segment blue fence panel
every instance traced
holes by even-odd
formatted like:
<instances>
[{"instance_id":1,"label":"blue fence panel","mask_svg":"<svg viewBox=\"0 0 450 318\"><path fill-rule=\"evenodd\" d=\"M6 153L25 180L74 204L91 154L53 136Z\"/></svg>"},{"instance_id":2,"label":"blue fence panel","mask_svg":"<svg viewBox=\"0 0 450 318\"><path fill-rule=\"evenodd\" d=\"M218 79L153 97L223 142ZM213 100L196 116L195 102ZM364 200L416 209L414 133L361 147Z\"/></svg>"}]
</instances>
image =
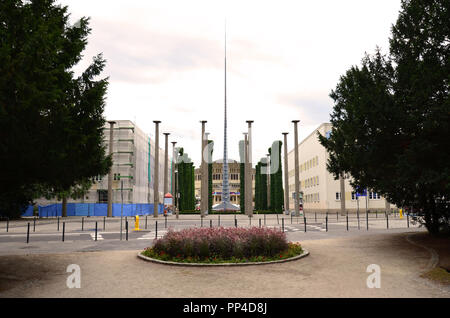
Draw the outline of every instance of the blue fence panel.
<instances>
[{"instance_id":1,"label":"blue fence panel","mask_svg":"<svg viewBox=\"0 0 450 318\"><path fill-rule=\"evenodd\" d=\"M107 204L101 203L97 204L94 204L94 215L97 216L107 216Z\"/></svg>"},{"instance_id":2,"label":"blue fence panel","mask_svg":"<svg viewBox=\"0 0 450 318\"><path fill-rule=\"evenodd\" d=\"M67 203L67 216L107 216L107 204L101 203ZM152 215L154 211L154 204L123 204L123 213L122 210L122 204L118 203L112 203L113 217L141 215ZM41 217L53 217L62 216L62 206L61 202L56 204L52 204L45 206L38 206L38 215ZM33 216L33 207L29 206L23 216ZM164 210L164 205L159 203L158 214L163 214Z\"/></svg>"}]
</instances>

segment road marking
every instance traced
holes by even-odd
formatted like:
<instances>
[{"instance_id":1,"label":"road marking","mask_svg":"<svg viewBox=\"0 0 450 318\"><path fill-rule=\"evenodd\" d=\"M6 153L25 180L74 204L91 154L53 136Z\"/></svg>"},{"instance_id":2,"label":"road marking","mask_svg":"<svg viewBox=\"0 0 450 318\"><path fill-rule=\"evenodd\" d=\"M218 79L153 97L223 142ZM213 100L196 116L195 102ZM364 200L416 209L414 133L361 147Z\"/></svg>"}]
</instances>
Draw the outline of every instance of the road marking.
<instances>
[{"instance_id":1,"label":"road marking","mask_svg":"<svg viewBox=\"0 0 450 318\"><path fill-rule=\"evenodd\" d=\"M150 232L136 239L141 240L151 240L155 239L155 234ZM158 231L158 235L157 238L160 238L164 236L167 232L168 231L164 230L162 231Z\"/></svg>"},{"instance_id":2,"label":"road marking","mask_svg":"<svg viewBox=\"0 0 450 318\"><path fill-rule=\"evenodd\" d=\"M104 240L104 239L101 234L97 233L97 240ZM95 240L95 233L90 233L90 234L92 238L92 240Z\"/></svg>"}]
</instances>

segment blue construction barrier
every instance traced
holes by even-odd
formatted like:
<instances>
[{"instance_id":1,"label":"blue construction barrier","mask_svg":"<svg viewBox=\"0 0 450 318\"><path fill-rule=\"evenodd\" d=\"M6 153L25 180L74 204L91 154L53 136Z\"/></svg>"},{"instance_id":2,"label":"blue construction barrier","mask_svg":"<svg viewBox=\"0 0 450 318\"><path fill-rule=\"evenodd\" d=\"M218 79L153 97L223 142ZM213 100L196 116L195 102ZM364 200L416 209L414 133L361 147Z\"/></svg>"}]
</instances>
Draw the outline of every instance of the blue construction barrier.
<instances>
[{"instance_id":1,"label":"blue construction barrier","mask_svg":"<svg viewBox=\"0 0 450 318\"><path fill-rule=\"evenodd\" d=\"M107 204L95 203L67 203L67 216L107 216ZM113 217L141 215L149 215L154 213L154 204L123 204L123 209L121 203L113 203L112 208ZM62 216L62 206L61 202L56 204L52 204L45 206L38 206L38 217L53 217ZM26 211L22 216L33 216L33 206L29 206ZM163 214L164 210L164 205L159 203L158 212L159 214Z\"/></svg>"}]
</instances>

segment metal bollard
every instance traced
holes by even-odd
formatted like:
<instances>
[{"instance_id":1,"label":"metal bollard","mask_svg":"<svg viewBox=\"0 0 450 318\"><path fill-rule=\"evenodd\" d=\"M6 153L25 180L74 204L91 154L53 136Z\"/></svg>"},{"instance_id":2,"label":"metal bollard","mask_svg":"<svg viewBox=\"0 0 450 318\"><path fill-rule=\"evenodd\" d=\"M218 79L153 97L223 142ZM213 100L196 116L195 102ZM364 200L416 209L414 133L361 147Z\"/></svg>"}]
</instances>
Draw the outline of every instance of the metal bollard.
<instances>
[{"instance_id":1,"label":"metal bollard","mask_svg":"<svg viewBox=\"0 0 450 318\"><path fill-rule=\"evenodd\" d=\"M6 228L6 232L10 231L9 230L9 218L7 218Z\"/></svg>"},{"instance_id":2,"label":"metal bollard","mask_svg":"<svg viewBox=\"0 0 450 318\"><path fill-rule=\"evenodd\" d=\"M237 219L235 218L234 222L235 220L235 227L237 228L238 227L237 223Z\"/></svg>"},{"instance_id":3,"label":"metal bollard","mask_svg":"<svg viewBox=\"0 0 450 318\"><path fill-rule=\"evenodd\" d=\"M264 214L264 226L266 226L266 214Z\"/></svg>"},{"instance_id":4,"label":"metal bollard","mask_svg":"<svg viewBox=\"0 0 450 318\"><path fill-rule=\"evenodd\" d=\"M317 222L317 213L315 211L314 215L315 213L315 222Z\"/></svg>"},{"instance_id":5,"label":"metal bollard","mask_svg":"<svg viewBox=\"0 0 450 318\"><path fill-rule=\"evenodd\" d=\"M147 216L146 214L145 221L145 229L147 229Z\"/></svg>"},{"instance_id":6,"label":"metal bollard","mask_svg":"<svg viewBox=\"0 0 450 318\"><path fill-rule=\"evenodd\" d=\"M306 217L304 217L304 231L306 234L307 230L307 224Z\"/></svg>"},{"instance_id":7,"label":"metal bollard","mask_svg":"<svg viewBox=\"0 0 450 318\"><path fill-rule=\"evenodd\" d=\"M277 224L279 224L279 218L278 214L276 214L277 218Z\"/></svg>"},{"instance_id":8,"label":"metal bollard","mask_svg":"<svg viewBox=\"0 0 450 318\"><path fill-rule=\"evenodd\" d=\"M58 215L57 220L57 231L59 231L60 227L60 220Z\"/></svg>"},{"instance_id":9,"label":"metal bollard","mask_svg":"<svg viewBox=\"0 0 450 318\"><path fill-rule=\"evenodd\" d=\"M251 226L251 217L249 215L249 226Z\"/></svg>"},{"instance_id":10,"label":"metal bollard","mask_svg":"<svg viewBox=\"0 0 450 318\"><path fill-rule=\"evenodd\" d=\"M291 213L291 224L292 226L293 219L293 215Z\"/></svg>"},{"instance_id":11,"label":"metal bollard","mask_svg":"<svg viewBox=\"0 0 450 318\"><path fill-rule=\"evenodd\" d=\"M210 228L214 227L212 225L212 220L210 218Z\"/></svg>"},{"instance_id":12,"label":"metal bollard","mask_svg":"<svg viewBox=\"0 0 450 318\"><path fill-rule=\"evenodd\" d=\"M389 229L389 218L387 212L386 215L386 219L387 225L387 229Z\"/></svg>"},{"instance_id":13,"label":"metal bollard","mask_svg":"<svg viewBox=\"0 0 450 318\"><path fill-rule=\"evenodd\" d=\"M167 228L167 215L163 216L165 217L165 228Z\"/></svg>"},{"instance_id":14,"label":"metal bollard","mask_svg":"<svg viewBox=\"0 0 450 318\"><path fill-rule=\"evenodd\" d=\"M338 223L338 212L336 212L336 219Z\"/></svg>"},{"instance_id":15,"label":"metal bollard","mask_svg":"<svg viewBox=\"0 0 450 318\"><path fill-rule=\"evenodd\" d=\"M358 230L360 230L360 224L359 211L357 214L358 226Z\"/></svg>"},{"instance_id":16,"label":"metal bollard","mask_svg":"<svg viewBox=\"0 0 450 318\"><path fill-rule=\"evenodd\" d=\"M348 216L348 212L347 213L346 218L346 222L347 232L349 229Z\"/></svg>"},{"instance_id":17,"label":"metal bollard","mask_svg":"<svg viewBox=\"0 0 450 318\"><path fill-rule=\"evenodd\" d=\"M259 220L259 228L261 228L261 217Z\"/></svg>"},{"instance_id":18,"label":"metal bollard","mask_svg":"<svg viewBox=\"0 0 450 318\"><path fill-rule=\"evenodd\" d=\"M128 221L126 221L126 239L128 242Z\"/></svg>"},{"instance_id":19,"label":"metal bollard","mask_svg":"<svg viewBox=\"0 0 450 318\"><path fill-rule=\"evenodd\" d=\"M409 214L407 214L407 226L409 229Z\"/></svg>"},{"instance_id":20,"label":"metal bollard","mask_svg":"<svg viewBox=\"0 0 450 318\"><path fill-rule=\"evenodd\" d=\"M158 227L158 223L156 220L155 222L155 240L157 237Z\"/></svg>"},{"instance_id":21,"label":"metal bollard","mask_svg":"<svg viewBox=\"0 0 450 318\"><path fill-rule=\"evenodd\" d=\"M84 231L84 217L82 217L82 226L81 230Z\"/></svg>"},{"instance_id":22,"label":"metal bollard","mask_svg":"<svg viewBox=\"0 0 450 318\"><path fill-rule=\"evenodd\" d=\"M103 229L105 232L106 224L106 217L104 217L103 222Z\"/></svg>"},{"instance_id":23,"label":"metal bollard","mask_svg":"<svg viewBox=\"0 0 450 318\"><path fill-rule=\"evenodd\" d=\"M282 232L284 232L284 218L282 218Z\"/></svg>"},{"instance_id":24,"label":"metal bollard","mask_svg":"<svg viewBox=\"0 0 450 318\"><path fill-rule=\"evenodd\" d=\"M201 215L201 227L203 227L203 217Z\"/></svg>"},{"instance_id":25,"label":"metal bollard","mask_svg":"<svg viewBox=\"0 0 450 318\"><path fill-rule=\"evenodd\" d=\"M97 224L97 220L95 223L95 241L97 241L97 233L98 229Z\"/></svg>"},{"instance_id":26,"label":"metal bollard","mask_svg":"<svg viewBox=\"0 0 450 318\"><path fill-rule=\"evenodd\" d=\"M328 232L328 214L326 217L326 232Z\"/></svg>"},{"instance_id":27,"label":"metal bollard","mask_svg":"<svg viewBox=\"0 0 450 318\"><path fill-rule=\"evenodd\" d=\"M33 223L33 232L35 232L36 220L36 219L34 216Z\"/></svg>"},{"instance_id":28,"label":"metal bollard","mask_svg":"<svg viewBox=\"0 0 450 318\"><path fill-rule=\"evenodd\" d=\"M30 223L28 223L27 228L27 245L29 242L29 236L30 232L29 234L30 228Z\"/></svg>"},{"instance_id":29,"label":"metal bollard","mask_svg":"<svg viewBox=\"0 0 450 318\"><path fill-rule=\"evenodd\" d=\"M369 229L368 216L368 212L366 212L366 228L367 232Z\"/></svg>"},{"instance_id":30,"label":"metal bollard","mask_svg":"<svg viewBox=\"0 0 450 318\"><path fill-rule=\"evenodd\" d=\"M218 227L220 227L220 213L218 216Z\"/></svg>"},{"instance_id":31,"label":"metal bollard","mask_svg":"<svg viewBox=\"0 0 450 318\"><path fill-rule=\"evenodd\" d=\"M63 226L62 237L62 242L64 242L65 238L65 222L63 222Z\"/></svg>"}]
</instances>

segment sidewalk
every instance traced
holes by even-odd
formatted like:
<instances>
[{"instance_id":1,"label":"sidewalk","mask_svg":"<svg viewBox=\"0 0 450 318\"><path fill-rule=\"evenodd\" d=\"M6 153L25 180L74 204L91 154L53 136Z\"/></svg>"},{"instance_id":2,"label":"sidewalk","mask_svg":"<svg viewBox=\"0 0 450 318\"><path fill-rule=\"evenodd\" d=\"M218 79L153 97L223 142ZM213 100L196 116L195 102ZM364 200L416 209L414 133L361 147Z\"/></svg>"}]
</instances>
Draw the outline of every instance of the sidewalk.
<instances>
[{"instance_id":1,"label":"sidewalk","mask_svg":"<svg viewBox=\"0 0 450 318\"><path fill-rule=\"evenodd\" d=\"M309 256L297 261L280 264L257 266L221 268L193 268L168 266L146 262L137 258L137 251L116 251L37 255L0 256L0 297L210 297L401 297L450 297L450 288L430 282L420 276L429 264L431 256L429 251L408 242L406 238L422 234L395 233L368 235L357 237L303 241L302 245L311 252ZM78 264L81 268L81 289L70 289L66 287L66 280L69 275L65 270L69 264ZM371 274L365 271L370 264L378 264L381 268L381 289L369 289L366 284L367 277Z\"/></svg>"}]
</instances>

